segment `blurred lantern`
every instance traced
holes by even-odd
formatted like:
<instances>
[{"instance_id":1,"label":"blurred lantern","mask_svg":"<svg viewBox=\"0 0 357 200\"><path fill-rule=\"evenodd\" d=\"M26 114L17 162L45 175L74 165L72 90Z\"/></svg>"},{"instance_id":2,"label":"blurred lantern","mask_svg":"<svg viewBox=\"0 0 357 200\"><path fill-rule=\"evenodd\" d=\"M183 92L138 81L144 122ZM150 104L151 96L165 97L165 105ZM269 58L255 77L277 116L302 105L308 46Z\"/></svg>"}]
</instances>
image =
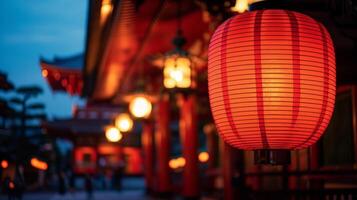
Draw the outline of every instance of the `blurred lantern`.
<instances>
[{"instance_id":1,"label":"blurred lantern","mask_svg":"<svg viewBox=\"0 0 357 200\"><path fill-rule=\"evenodd\" d=\"M174 38L173 43L175 45L175 49L167 53L164 61L163 76L163 83L165 87L169 89L174 88L191 88L192 75L191 68L192 64L187 52L182 49L182 47L185 43L185 39L182 37L181 30L178 30L178 35Z\"/></svg>"},{"instance_id":2,"label":"blurred lantern","mask_svg":"<svg viewBox=\"0 0 357 200\"><path fill-rule=\"evenodd\" d=\"M110 126L108 127L107 127L105 131L105 135L108 141L113 142L117 142L121 140L122 139L122 135L119 130L115 127L114 126Z\"/></svg>"},{"instance_id":3,"label":"blurred lantern","mask_svg":"<svg viewBox=\"0 0 357 200\"><path fill-rule=\"evenodd\" d=\"M199 152L198 158L200 162L207 162L209 159L209 154L206 152L201 152L200 154Z\"/></svg>"},{"instance_id":4,"label":"blurred lantern","mask_svg":"<svg viewBox=\"0 0 357 200\"><path fill-rule=\"evenodd\" d=\"M178 167L184 167L186 163L186 162L185 158L181 157L177 158L176 160Z\"/></svg>"},{"instance_id":5,"label":"blurred lantern","mask_svg":"<svg viewBox=\"0 0 357 200\"><path fill-rule=\"evenodd\" d=\"M175 47L173 50L167 53L164 60L163 73L163 81L164 87L169 89L176 88L190 88L192 85L192 63L190 58L188 52L183 49L184 44L186 43L186 39L183 37L182 30L181 26L180 1L176 1L178 2L178 10L177 8L178 16L178 22L177 33L175 37L172 42Z\"/></svg>"},{"instance_id":6,"label":"blurred lantern","mask_svg":"<svg viewBox=\"0 0 357 200\"><path fill-rule=\"evenodd\" d=\"M7 160L2 160L1 163L1 167L4 169L8 168L8 164L9 165Z\"/></svg>"},{"instance_id":7,"label":"blurred lantern","mask_svg":"<svg viewBox=\"0 0 357 200\"><path fill-rule=\"evenodd\" d=\"M135 88L134 88L133 92L123 96L121 99L125 102L129 104L129 111L132 116L139 119L146 119L150 117L152 109L152 105L156 100L155 96L151 95L150 93L146 91L146 86L148 85L145 80L143 76L143 72L141 68L140 76L136 82Z\"/></svg>"},{"instance_id":8,"label":"blurred lantern","mask_svg":"<svg viewBox=\"0 0 357 200\"><path fill-rule=\"evenodd\" d=\"M171 159L169 162L169 167L172 169L177 169L178 168L178 164L176 160L177 159Z\"/></svg>"},{"instance_id":9,"label":"blurred lantern","mask_svg":"<svg viewBox=\"0 0 357 200\"><path fill-rule=\"evenodd\" d=\"M148 98L147 99L144 95L140 95L135 97L130 101L129 106L130 113L135 117L138 118L147 118L150 116L152 109L152 105Z\"/></svg>"},{"instance_id":10,"label":"blurred lantern","mask_svg":"<svg viewBox=\"0 0 357 200\"><path fill-rule=\"evenodd\" d=\"M133 126L133 121L130 117L129 114L123 113L121 114L119 114L115 119L115 125L117 129L121 132L127 132L132 130Z\"/></svg>"},{"instance_id":11,"label":"blurred lantern","mask_svg":"<svg viewBox=\"0 0 357 200\"><path fill-rule=\"evenodd\" d=\"M181 157L179 157L175 159L171 159L169 162L169 167L173 169L176 169L181 168L185 166L186 162L185 158Z\"/></svg>"},{"instance_id":12,"label":"blurred lantern","mask_svg":"<svg viewBox=\"0 0 357 200\"><path fill-rule=\"evenodd\" d=\"M336 75L335 70L335 56L333 44L329 34L324 26L308 16L295 12L280 10L259 10L238 15L224 22L216 31L211 39L209 48L208 79L210 103L214 119L219 133L226 142L235 147L250 150L256 150L255 155L256 163L284 164L290 161L290 150L305 148L315 143L320 137L328 125L334 108Z\"/></svg>"},{"instance_id":13,"label":"blurred lantern","mask_svg":"<svg viewBox=\"0 0 357 200\"><path fill-rule=\"evenodd\" d=\"M32 158L30 161L32 167L33 166L35 168L36 168L40 170L47 170L48 168L48 167L47 163L36 158Z\"/></svg>"}]
</instances>

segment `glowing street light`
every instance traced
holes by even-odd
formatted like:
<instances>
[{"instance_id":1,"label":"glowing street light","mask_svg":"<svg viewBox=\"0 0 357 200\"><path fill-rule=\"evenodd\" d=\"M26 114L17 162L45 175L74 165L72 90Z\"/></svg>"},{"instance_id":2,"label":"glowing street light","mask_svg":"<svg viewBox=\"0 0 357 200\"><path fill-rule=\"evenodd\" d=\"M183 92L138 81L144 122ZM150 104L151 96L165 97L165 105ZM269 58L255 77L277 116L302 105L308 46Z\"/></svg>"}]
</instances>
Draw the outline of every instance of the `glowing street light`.
<instances>
[{"instance_id":1,"label":"glowing street light","mask_svg":"<svg viewBox=\"0 0 357 200\"><path fill-rule=\"evenodd\" d=\"M130 113L135 117L138 118L146 118L150 116L152 109L152 105L150 101L144 96L136 96L130 101L129 106Z\"/></svg>"},{"instance_id":2,"label":"glowing street light","mask_svg":"<svg viewBox=\"0 0 357 200\"><path fill-rule=\"evenodd\" d=\"M209 159L209 154L206 152L201 152L200 154L199 152L198 158L200 162L207 162Z\"/></svg>"},{"instance_id":3,"label":"glowing street light","mask_svg":"<svg viewBox=\"0 0 357 200\"><path fill-rule=\"evenodd\" d=\"M115 119L115 125L117 129L121 132L127 132L132 130L133 126L133 121L130 117L129 114L123 113L121 114L119 114Z\"/></svg>"},{"instance_id":4,"label":"glowing street light","mask_svg":"<svg viewBox=\"0 0 357 200\"><path fill-rule=\"evenodd\" d=\"M181 168L185 166L186 162L185 158L181 157L177 157L179 158L174 159L176 158L170 160L169 163L168 162L170 168L172 169L176 169Z\"/></svg>"},{"instance_id":5,"label":"glowing street light","mask_svg":"<svg viewBox=\"0 0 357 200\"><path fill-rule=\"evenodd\" d=\"M117 142L121 140L123 136L122 135L119 130L115 127L113 126L109 126L111 127L106 128L105 133L105 135L108 141L113 142Z\"/></svg>"}]
</instances>

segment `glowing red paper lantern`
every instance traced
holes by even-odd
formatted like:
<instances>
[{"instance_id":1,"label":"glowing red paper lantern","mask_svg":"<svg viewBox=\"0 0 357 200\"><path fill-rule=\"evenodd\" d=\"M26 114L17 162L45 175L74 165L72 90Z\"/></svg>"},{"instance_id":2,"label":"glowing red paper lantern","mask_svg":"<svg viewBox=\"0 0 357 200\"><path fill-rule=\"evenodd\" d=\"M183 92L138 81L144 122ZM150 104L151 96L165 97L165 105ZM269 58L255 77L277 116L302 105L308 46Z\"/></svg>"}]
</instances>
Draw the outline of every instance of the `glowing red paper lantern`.
<instances>
[{"instance_id":1,"label":"glowing red paper lantern","mask_svg":"<svg viewBox=\"0 0 357 200\"><path fill-rule=\"evenodd\" d=\"M333 43L328 32L324 26L310 17L296 12L281 10L260 10L237 15L227 20L216 30L210 42L209 50L208 79L210 103L214 119L220 135L226 142L235 147L248 150L273 149L281 149L285 150L306 148L318 140L328 125L334 108L336 75L335 70L335 57Z\"/></svg>"}]
</instances>

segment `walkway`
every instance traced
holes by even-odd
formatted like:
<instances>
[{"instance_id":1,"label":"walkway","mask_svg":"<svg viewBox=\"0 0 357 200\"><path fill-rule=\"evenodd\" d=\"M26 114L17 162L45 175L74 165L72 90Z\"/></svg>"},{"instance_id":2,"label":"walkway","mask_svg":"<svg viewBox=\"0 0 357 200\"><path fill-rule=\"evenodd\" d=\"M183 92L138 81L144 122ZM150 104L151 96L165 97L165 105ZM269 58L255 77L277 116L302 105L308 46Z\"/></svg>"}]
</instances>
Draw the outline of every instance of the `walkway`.
<instances>
[{"instance_id":1,"label":"walkway","mask_svg":"<svg viewBox=\"0 0 357 200\"><path fill-rule=\"evenodd\" d=\"M151 198L146 197L142 190L127 190L125 191L120 192L114 191L96 191L94 194L94 199L92 200L148 200ZM87 200L87 198L85 192L78 192L71 194L67 193L66 195L62 196L56 193L49 193L42 192L38 193L26 193L24 196L23 200ZM0 200L7 200L7 198L6 197L1 195Z\"/></svg>"}]
</instances>

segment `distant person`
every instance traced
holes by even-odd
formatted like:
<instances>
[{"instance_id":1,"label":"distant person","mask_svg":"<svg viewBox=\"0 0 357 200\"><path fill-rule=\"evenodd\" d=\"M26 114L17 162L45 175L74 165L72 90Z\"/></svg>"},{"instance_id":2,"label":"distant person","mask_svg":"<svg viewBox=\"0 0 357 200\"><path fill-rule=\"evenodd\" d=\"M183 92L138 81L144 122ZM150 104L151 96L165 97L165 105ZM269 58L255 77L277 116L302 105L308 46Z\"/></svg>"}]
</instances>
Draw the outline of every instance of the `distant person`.
<instances>
[{"instance_id":1,"label":"distant person","mask_svg":"<svg viewBox=\"0 0 357 200\"><path fill-rule=\"evenodd\" d=\"M93 198L93 183L90 175L88 173L85 177L85 189L87 194L87 198L88 200L92 200Z\"/></svg>"},{"instance_id":2,"label":"distant person","mask_svg":"<svg viewBox=\"0 0 357 200\"><path fill-rule=\"evenodd\" d=\"M66 189L65 178L65 174L62 172L60 172L59 175L58 186L58 190L59 194L63 196L64 195L66 194Z\"/></svg>"},{"instance_id":3,"label":"distant person","mask_svg":"<svg viewBox=\"0 0 357 200\"><path fill-rule=\"evenodd\" d=\"M124 174L125 168L125 164L122 160L119 164L118 168L115 171L113 177L113 184L114 188L118 189L116 190L121 190L122 188L122 181Z\"/></svg>"}]
</instances>

